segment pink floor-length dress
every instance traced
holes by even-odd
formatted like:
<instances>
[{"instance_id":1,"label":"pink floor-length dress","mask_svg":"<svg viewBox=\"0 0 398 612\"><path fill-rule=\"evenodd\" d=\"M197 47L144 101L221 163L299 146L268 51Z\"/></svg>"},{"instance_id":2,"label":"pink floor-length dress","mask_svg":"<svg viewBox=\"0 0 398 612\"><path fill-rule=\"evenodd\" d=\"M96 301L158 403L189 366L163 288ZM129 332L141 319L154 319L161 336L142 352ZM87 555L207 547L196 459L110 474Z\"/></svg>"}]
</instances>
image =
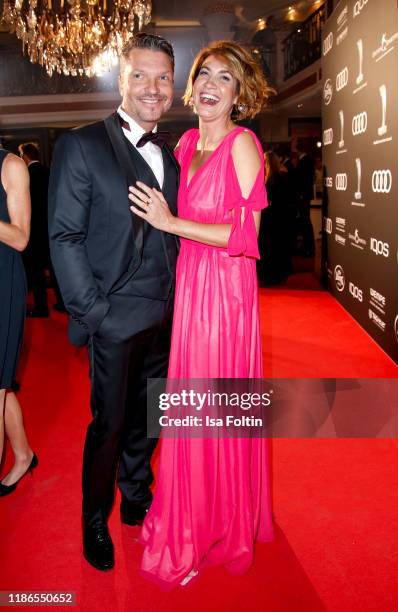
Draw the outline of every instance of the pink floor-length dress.
<instances>
[{"instance_id":1,"label":"pink floor-length dress","mask_svg":"<svg viewBox=\"0 0 398 612\"><path fill-rule=\"evenodd\" d=\"M177 267L176 294L169 371L169 378L262 378L262 365L256 272L257 242L252 210L260 210L267 205L264 183L264 171L261 167L250 195L247 199L242 196L231 153L233 141L245 128L238 127L230 132L188 183L188 171L200 135L197 129L190 130L183 135L176 153L181 165L181 182L178 200L178 213L180 217L204 223L233 223L227 249L208 246L182 238ZM253 560L255 540L268 541L273 538L267 448L267 441L263 439L235 438L188 439L184 438L162 438L160 463L154 499L143 526L141 540L145 545L141 569L143 574L167 588L177 585L193 569L199 569L207 565L224 565L233 573L241 573L249 568ZM261 145L251 131L254 139L262 156ZM247 213L241 225L242 206Z\"/></svg>"}]
</instances>

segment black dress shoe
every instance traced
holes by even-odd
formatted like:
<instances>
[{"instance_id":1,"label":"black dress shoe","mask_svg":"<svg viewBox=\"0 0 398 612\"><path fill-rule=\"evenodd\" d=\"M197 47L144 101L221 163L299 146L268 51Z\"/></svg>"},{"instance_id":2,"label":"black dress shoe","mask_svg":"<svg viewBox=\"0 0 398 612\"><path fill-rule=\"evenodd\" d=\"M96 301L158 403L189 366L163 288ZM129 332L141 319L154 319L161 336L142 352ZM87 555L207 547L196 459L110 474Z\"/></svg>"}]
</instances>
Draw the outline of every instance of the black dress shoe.
<instances>
[{"instance_id":1,"label":"black dress shoe","mask_svg":"<svg viewBox=\"0 0 398 612\"><path fill-rule=\"evenodd\" d=\"M102 523L92 526L87 525L83 523L83 553L86 560L94 567L99 570L104 571L111 570L114 566L114 547L106 524Z\"/></svg>"},{"instance_id":2,"label":"black dress shoe","mask_svg":"<svg viewBox=\"0 0 398 612\"><path fill-rule=\"evenodd\" d=\"M23 477L28 473L33 474L33 469L38 466L38 458L34 453L31 462L29 466L23 475L14 483L10 485L5 485L2 483L0 483L0 497L6 496L14 492L18 484Z\"/></svg>"},{"instance_id":3,"label":"black dress shoe","mask_svg":"<svg viewBox=\"0 0 398 612\"><path fill-rule=\"evenodd\" d=\"M130 526L142 525L149 508L149 503L145 506L137 503L127 501L125 498L122 498L120 509L121 522Z\"/></svg>"}]
</instances>

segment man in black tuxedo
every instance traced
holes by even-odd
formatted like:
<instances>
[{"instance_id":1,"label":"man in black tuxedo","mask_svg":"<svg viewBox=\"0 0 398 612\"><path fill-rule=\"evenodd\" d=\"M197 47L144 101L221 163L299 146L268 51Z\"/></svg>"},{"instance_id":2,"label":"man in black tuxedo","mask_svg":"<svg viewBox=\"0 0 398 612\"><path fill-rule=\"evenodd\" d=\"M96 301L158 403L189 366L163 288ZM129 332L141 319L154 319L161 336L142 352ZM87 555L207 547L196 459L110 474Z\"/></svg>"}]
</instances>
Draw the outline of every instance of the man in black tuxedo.
<instances>
[{"instance_id":1,"label":"man in black tuxedo","mask_svg":"<svg viewBox=\"0 0 398 612\"><path fill-rule=\"evenodd\" d=\"M47 294L46 270L49 266L49 249L47 225L47 198L49 179L49 169L40 162L39 149L36 144L29 142L21 144L18 148L20 156L28 167L30 183L30 192L32 211L30 241L23 255L23 259L29 286L32 290L34 302L33 310L27 310L27 316L36 317L49 317Z\"/></svg>"},{"instance_id":2,"label":"man in black tuxedo","mask_svg":"<svg viewBox=\"0 0 398 612\"><path fill-rule=\"evenodd\" d=\"M85 557L96 569L105 570L114 566L113 546L107 527L107 520L113 503L115 477L122 495L121 521L130 525L141 524L151 503L150 485L153 479L149 461L157 441L146 436L146 402L147 378L166 377L170 342L176 261L178 246L176 237L156 230L131 212L127 187L139 180L162 191L175 215L179 175L177 162L156 128L157 122L172 104L174 59L172 46L161 37L140 33L129 40L122 53L119 82L122 103L117 112L103 121L67 133L57 141L51 173L49 197L49 224L51 255L66 307L70 314L69 336L74 344L88 344L90 364L92 421L88 428L83 457L83 544Z\"/></svg>"}]
</instances>

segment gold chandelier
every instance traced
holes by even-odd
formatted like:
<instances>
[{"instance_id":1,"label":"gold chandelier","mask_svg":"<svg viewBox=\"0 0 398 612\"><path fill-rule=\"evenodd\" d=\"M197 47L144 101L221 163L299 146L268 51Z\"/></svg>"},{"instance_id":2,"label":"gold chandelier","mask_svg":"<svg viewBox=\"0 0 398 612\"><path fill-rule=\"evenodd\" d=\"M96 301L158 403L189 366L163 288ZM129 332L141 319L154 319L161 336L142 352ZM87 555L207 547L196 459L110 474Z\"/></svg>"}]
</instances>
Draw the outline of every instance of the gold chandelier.
<instances>
[{"instance_id":1,"label":"gold chandelier","mask_svg":"<svg viewBox=\"0 0 398 612\"><path fill-rule=\"evenodd\" d=\"M123 45L136 29L140 30L151 21L151 0L4 0L3 12L1 20L22 42L24 54L26 50L31 62L42 65L50 77L56 72L60 74L76 76L98 76L109 70L117 63L119 54Z\"/></svg>"}]
</instances>

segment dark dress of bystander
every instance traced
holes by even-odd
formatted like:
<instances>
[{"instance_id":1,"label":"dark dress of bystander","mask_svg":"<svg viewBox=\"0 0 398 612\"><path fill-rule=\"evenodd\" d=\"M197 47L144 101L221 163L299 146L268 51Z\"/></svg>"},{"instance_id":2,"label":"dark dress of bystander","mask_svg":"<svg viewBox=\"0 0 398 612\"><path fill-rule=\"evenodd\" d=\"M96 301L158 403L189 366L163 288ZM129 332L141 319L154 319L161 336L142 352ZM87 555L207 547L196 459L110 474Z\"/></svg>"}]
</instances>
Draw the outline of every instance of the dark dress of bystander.
<instances>
[{"instance_id":1,"label":"dark dress of bystander","mask_svg":"<svg viewBox=\"0 0 398 612\"><path fill-rule=\"evenodd\" d=\"M0 366L0 389L9 389L14 381L23 335L26 304L26 281L24 267L22 261L21 254L16 250L0 241ZM7 206L7 196L1 180L1 171L4 160L9 152L0 148L0 220L9 223L10 219Z\"/></svg>"}]
</instances>

